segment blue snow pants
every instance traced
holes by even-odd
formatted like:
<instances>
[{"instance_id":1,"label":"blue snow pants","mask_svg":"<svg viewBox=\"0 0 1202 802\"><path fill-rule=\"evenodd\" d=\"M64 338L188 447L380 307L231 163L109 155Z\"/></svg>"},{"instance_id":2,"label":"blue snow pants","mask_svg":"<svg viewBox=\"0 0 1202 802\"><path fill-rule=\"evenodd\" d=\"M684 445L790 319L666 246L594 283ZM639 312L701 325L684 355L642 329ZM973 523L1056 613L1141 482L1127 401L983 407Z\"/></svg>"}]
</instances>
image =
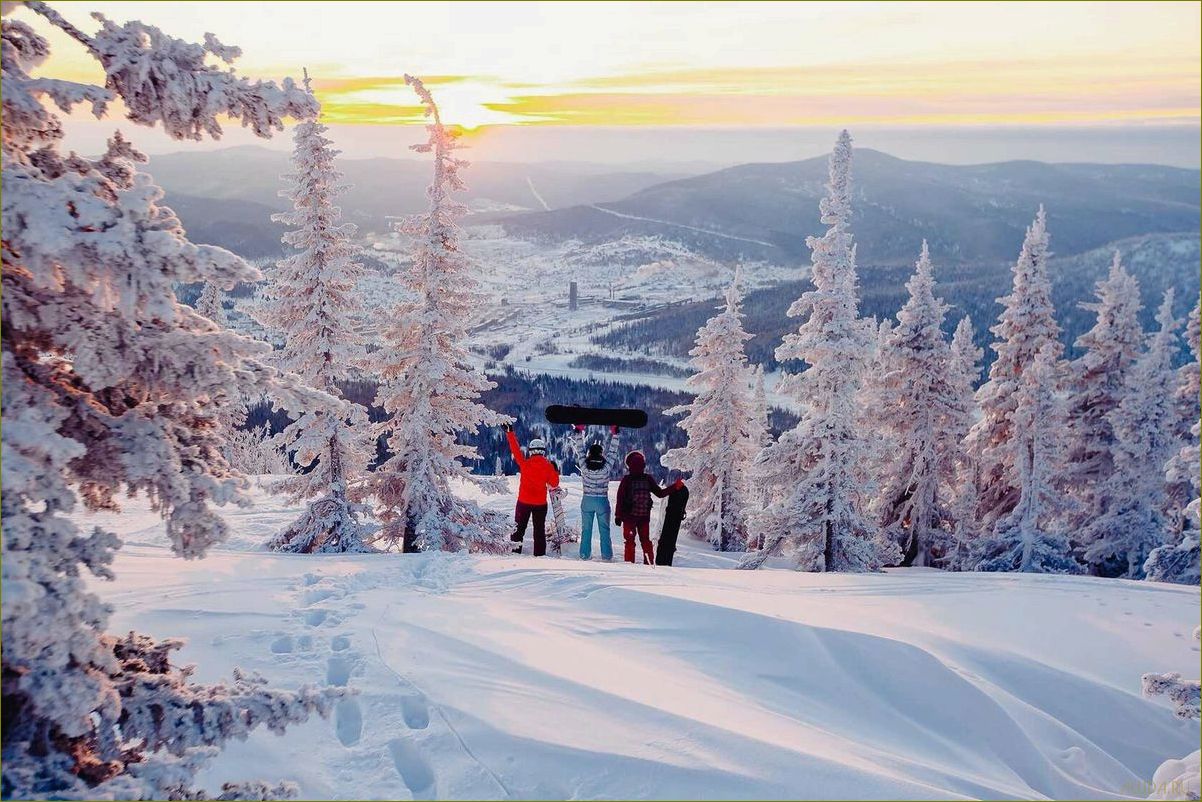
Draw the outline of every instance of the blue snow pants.
<instances>
[{"instance_id":1,"label":"blue snow pants","mask_svg":"<svg viewBox=\"0 0 1202 802\"><path fill-rule=\"evenodd\" d=\"M604 559L612 559L612 546L610 538L610 506L608 497L602 496L583 495L581 502L581 514L582 518L580 548L580 559L590 559L592 551L593 518L596 517L598 533L601 544L601 554Z\"/></svg>"}]
</instances>

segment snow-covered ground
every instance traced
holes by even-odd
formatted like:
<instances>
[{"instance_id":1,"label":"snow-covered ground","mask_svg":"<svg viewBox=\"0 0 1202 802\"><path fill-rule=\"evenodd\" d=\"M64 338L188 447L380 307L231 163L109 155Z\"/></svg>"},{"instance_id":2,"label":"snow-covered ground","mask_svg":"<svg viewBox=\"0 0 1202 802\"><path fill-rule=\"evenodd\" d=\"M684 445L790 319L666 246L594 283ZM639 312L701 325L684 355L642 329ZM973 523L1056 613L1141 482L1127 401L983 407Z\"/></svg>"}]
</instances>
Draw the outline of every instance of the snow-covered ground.
<instances>
[{"instance_id":1,"label":"snow-covered ground","mask_svg":"<svg viewBox=\"0 0 1202 802\"><path fill-rule=\"evenodd\" d=\"M293 779L305 798L892 798L1000 797L1110 798L1145 796L1157 765L1198 748L1199 723L1175 720L1166 704L1140 697L1140 675L1147 671L1199 672L1198 645L1189 637L1200 616L1198 588L1092 578L895 570L879 575L829 575L723 570L732 560L685 542L673 569L553 558L426 555L303 556L263 554L254 548L297 512L260 488L253 507L228 512L235 534L228 548L194 563L172 558L163 546L155 515L139 500L120 514L86 516L85 521L113 527L128 541L117 561L117 582L94 585L115 608L112 630L188 637L181 660L197 662L200 681L218 680L236 666L261 672L280 688L312 683L350 686L358 695L341 702L335 717L232 745L205 773L203 787L243 778ZM575 515L579 486L570 484L569 515Z\"/></svg>"}]
</instances>

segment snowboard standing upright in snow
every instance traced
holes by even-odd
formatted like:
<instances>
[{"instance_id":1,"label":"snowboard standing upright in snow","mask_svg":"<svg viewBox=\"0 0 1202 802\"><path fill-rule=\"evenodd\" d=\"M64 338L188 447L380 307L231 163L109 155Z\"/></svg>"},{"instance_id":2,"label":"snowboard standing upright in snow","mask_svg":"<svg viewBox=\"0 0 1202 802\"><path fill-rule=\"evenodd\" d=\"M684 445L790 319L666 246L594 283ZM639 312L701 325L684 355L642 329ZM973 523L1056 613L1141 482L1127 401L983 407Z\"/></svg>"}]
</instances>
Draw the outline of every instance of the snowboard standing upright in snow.
<instances>
[{"instance_id":1,"label":"snowboard standing upright in snow","mask_svg":"<svg viewBox=\"0 0 1202 802\"><path fill-rule=\"evenodd\" d=\"M659 566L672 566L677 539L684 517L689 495L688 488L681 483L673 486L678 488L667 497L661 532L658 542L655 564Z\"/></svg>"},{"instance_id":2,"label":"snowboard standing upright in snow","mask_svg":"<svg viewBox=\"0 0 1202 802\"><path fill-rule=\"evenodd\" d=\"M549 539L552 552L557 556L562 555L562 548L565 543L571 542L574 534L568 525L562 501L563 497L567 495L567 491L561 487L556 487L548 489L548 496L550 508L552 515L552 527L553 531Z\"/></svg>"}]
</instances>

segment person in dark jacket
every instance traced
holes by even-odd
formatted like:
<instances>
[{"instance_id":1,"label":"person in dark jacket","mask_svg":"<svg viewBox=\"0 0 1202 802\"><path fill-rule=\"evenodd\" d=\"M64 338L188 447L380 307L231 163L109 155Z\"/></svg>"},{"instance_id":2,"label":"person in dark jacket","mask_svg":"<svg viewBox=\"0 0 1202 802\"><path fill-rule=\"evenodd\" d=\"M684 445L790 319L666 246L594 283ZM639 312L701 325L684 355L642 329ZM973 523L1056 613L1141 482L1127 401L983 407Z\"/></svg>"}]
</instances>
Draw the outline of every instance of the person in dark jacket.
<instances>
[{"instance_id":1,"label":"person in dark jacket","mask_svg":"<svg viewBox=\"0 0 1202 802\"><path fill-rule=\"evenodd\" d=\"M645 470L646 461L643 454L637 450L629 453L625 461L628 472L619 485L615 508L615 523L622 526L625 544L624 561L633 563L635 559L634 539L637 533L642 548L645 564L654 564L654 552L650 537L650 521L652 505L651 495L662 498L684 486L681 480L667 488L661 487Z\"/></svg>"}]
</instances>

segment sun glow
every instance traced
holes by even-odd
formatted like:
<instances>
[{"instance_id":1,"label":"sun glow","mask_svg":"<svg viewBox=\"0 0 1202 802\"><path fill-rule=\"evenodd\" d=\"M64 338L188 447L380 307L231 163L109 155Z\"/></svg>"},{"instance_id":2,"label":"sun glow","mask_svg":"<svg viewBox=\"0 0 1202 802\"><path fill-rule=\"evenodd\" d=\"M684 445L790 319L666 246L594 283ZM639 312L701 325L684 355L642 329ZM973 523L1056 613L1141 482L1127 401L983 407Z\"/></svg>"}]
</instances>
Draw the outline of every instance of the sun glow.
<instances>
[{"instance_id":1,"label":"sun glow","mask_svg":"<svg viewBox=\"0 0 1202 802\"><path fill-rule=\"evenodd\" d=\"M421 110L402 78L405 71L422 77L435 94L446 122L470 131L496 125L617 126L697 125L754 127L873 123L908 125L987 124L1069 124L1136 121L1198 123L1202 106L1199 3L974 3L518 3L303 3L282 28L279 5L229 2L161 3L60 3L60 13L86 30L96 25L86 14L94 7L115 20L142 19L176 35L199 40L207 30L244 48L238 71L247 76L276 78L310 69L327 122L352 125L421 124ZM56 43L55 77L72 78L91 61ZM14 13L39 27L37 17L18 8Z\"/></svg>"}]
</instances>

